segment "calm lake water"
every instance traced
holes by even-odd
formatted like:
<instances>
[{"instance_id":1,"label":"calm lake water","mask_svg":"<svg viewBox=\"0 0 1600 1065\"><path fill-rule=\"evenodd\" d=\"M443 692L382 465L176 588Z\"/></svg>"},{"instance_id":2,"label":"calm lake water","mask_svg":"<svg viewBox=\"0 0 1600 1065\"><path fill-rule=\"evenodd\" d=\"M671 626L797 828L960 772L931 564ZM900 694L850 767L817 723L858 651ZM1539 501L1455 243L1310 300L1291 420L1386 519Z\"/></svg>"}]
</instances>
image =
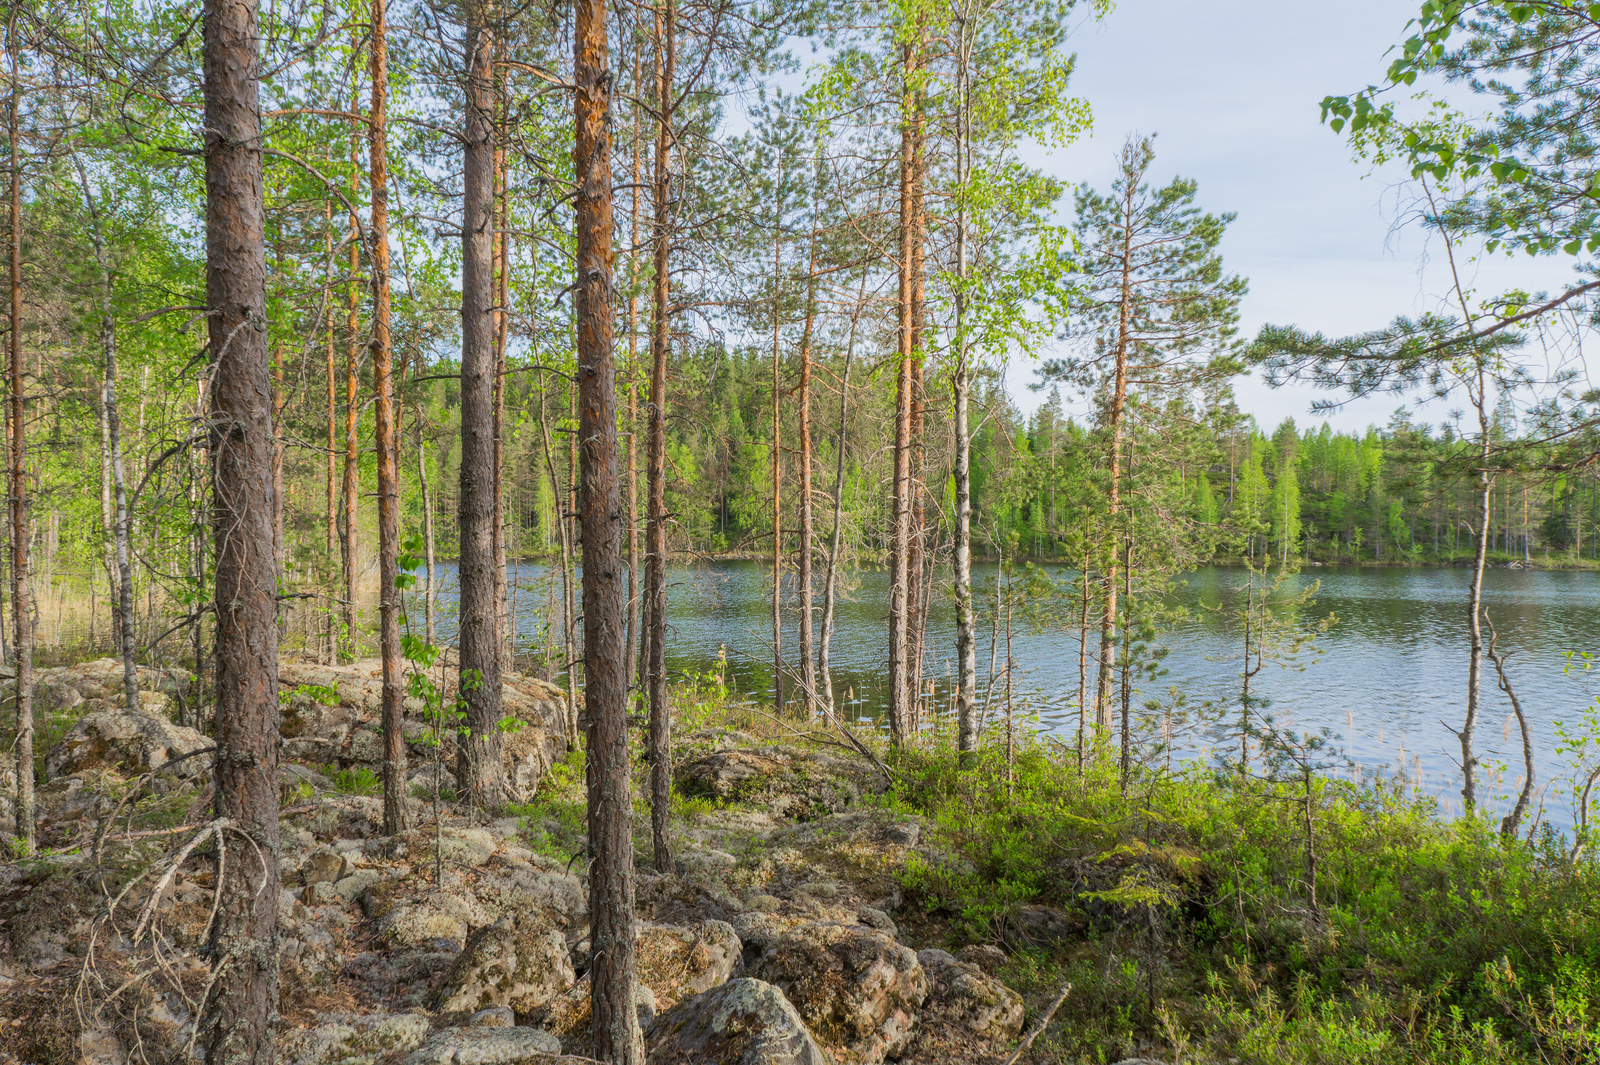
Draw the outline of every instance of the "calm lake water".
<instances>
[{"instance_id":1,"label":"calm lake water","mask_svg":"<svg viewBox=\"0 0 1600 1065\"><path fill-rule=\"evenodd\" d=\"M1265 711L1299 729L1332 728L1342 753L1366 772L1402 773L1421 792L1459 801L1458 743L1444 725L1459 726L1466 704L1466 569L1309 568L1294 579L1304 585L1321 581L1309 619L1334 614L1338 622L1316 642L1320 653L1303 655L1289 667L1269 663L1253 682L1254 691L1272 701ZM1571 772L1557 749L1556 722L1575 726L1600 691L1600 677L1563 674L1564 652L1600 652L1600 574L1557 571L1492 570L1486 576L1484 602L1509 656L1508 672L1533 728L1540 784ZM1230 613L1247 574L1241 568L1207 567L1187 575L1169 599L1187 615L1157 638L1168 651L1161 676L1139 681L1136 706L1182 692L1189 710L1170 717L1175 757L1208 757L1222 738L1212 718L1219 712L1236 721L1242 634ZM769 569L755 562L714 562L674 569L670 594L668 662L672 670L700 672L715 668L724 649L731 684L738 690L770 698L772 686ZM1078 726L1078 641L1064 603L1055 623L1012 622L1013 696L1016 711L1071 743ZM880 570L852 574L848 596L839 606L833 655L835 692L854 718L880 721L885 702L887 574ZM1500 793L1519 787L1522 763L1520 738L1507 700L1486 661L1478 745L1483 762L1507 765ZM542 646L551 572L541 564L516 565L518 646L524 652ZM934 712L949 712L954 638L953 612L946 600L932 605L924 676L935 683ZM980 698L988 680L991 628L982 618L978 644ZM454 569L440 569L440 597L446 615L453 613ZM1551 794L1548 817L1570 823L1565 801ZM994 568L979 565L973 575L980 592L993 585ZM793 662L797 634L792 616L784 638L786 660ZM997 694L989 721L1004 712ZM454 624L446 618L440 634L448 640Z\"/></svg>"}]
</instances>

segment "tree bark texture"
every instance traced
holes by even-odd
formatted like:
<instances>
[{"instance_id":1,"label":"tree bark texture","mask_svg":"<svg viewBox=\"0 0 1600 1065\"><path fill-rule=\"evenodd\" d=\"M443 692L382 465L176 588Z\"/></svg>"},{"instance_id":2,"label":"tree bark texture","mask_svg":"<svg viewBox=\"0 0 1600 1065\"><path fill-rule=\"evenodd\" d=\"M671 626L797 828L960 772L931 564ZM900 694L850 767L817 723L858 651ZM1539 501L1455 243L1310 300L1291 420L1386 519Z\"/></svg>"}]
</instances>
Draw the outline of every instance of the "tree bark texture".
<instances>
[{"instance_id":1,"label":"tree bark texture","mask_svg":"<svg viewBox=\"0 0 1600 1065\"><path fill-rule=\"evenodd\" d=\"M343 620L346 649L352 657L357 653L358 637L356 606L358 569L359 465L359 366L360 358L358 328L360 245L358 220L353 212L349 215L349 274L347 282L346 388L345 448L342 483L344 510L342 525L344 593ZM359 186L358 133L352 130L350 147L351 163L350 191L352 204ZM352 84L352 112L359 111L359 98Z\"/></svg>"},{"instance_id":2,"label":"tree bark texture","mask_svg":"<svg viewBox=\"0 0 1600 1065\"><path fill-rule=\"evenodd\" d=\"M404 733L404 681L400 647L400 591L398 587L399 434L395 407L391 334L387 194L387 67L386 0L372 0L372 40L369 57L371 96L369 139L370 226L373 309L372 353L374 377L378 496L380 647L382 666L382 695L384 834L392 836L406 830L406 747Z\"/></svg>"},{"instance_id":3,"label":"tree bark texture","mask_svg":"<svg viewBox=\"0 0 1600 1065\"><path fill-rule=\"evenodd\" d=\"M898 745L907 741L911 723L911 672L909 630L911 618L914 577L911 568L911 523L913 510L911 472L914 359L917 344L914 271L921 259L914 247L917 239L917 153L919 56L916 46L910 40L902 45L901 134L899 183L898 314L898 361L892 501L892 527L890 561L889 669L891 693L890 720L892 742Z\"/></svg>"},{"instance_id":4,"label":"tree bark texture","mask_svg":"<svg viewBox=\"0 0 1600 1065\"><path fill-rule=\"evenodd\" d=\"M780 312L782 225L779 218L774 239L774 256L771 365L772 373L771 398L772 436L770 449L772 518L772 552L770 613L773 656L773 690L775 711L781 712L784 706L784 689L781 606L782 598L782 509L783 453L781 439L781 371ZM778 184L781 191L782 179L781 172Z\"/></svg>"},{"instance_id":5,"label":"tree bark texture","mask_svg":"<svg viewBox=\"0 0 1600 1065\"><path fill-rule=\"evenodd\" d=\"M495 574L495 446L493 421L497 370L494 333L492 257L493 217L493 39L483 4L475 1L468 6L463 225L461 400L462 445L459 513L460 547L460 690L466 702L467 736L461 745L458 774L469 804L495 810L504 802L499 723L502 717L501 652Z\"/></svg>"},{"instance_id":6,"label":"tree bark texture","mask_svg":"<svg viewBox=\"0 0 1600 1065\"><path fill-rule=\"evenodd\" d=\"M817 221L813 203L812 229L808 257L806 299L800 351L798 391L799 480L798 499L797 591L798 609L799 667L802 695L808 718L815 714L817 707L813 635L813 546L811 402L811 375L813 331L816 311Z\"/></svg>"},{"instance_id":7,"label":"tree bark texture","mask_svg":"<svg viewBox=\"0 0 1600 1065\"><path fill-rule=\"evenodd\" d=\"M671 725L666 696L665 638L666 628L666 573L665 434L666 364L670 339L669 322L671 226L671 154L674 148L671 121L671 95L675 74L676 0L666 0L656 13L658 130L655 148L654 199L654 273L651 346L652 368L649 406L646 607L650 740L653 859L658 872L672 872L674 864L668 826L671 803Z\"/></svg>"},{"instance_id":8,"label":"tree bark texture","mask_svg":"<svg viewBox=\"0 0 1600 1065\"><path fill-rule=\"evenodd\" d=\"M493 517L495 605L503 672L512 670L513 642L509 606L504 475L506 352L509 322L507 312L509 289L508 267L510 238L506 181L506 157L501 130L506 122L507 99L504 89L504 73L498 73L496 83L497 121L495 125L493 163L494 229L493 245L495 374L493 382L494 398ZM503 37L496 42L496 55L503 58L506 49ZM503 65L497 64L496 71L503 71Z\"/></svg>"},{"instance_id":9,"label":"tree bark texture","mask_svg":"<svg viewBox=\"0 0 1600 1065\"><path fill-rule=\"evenodd\" d=\"M628 351L627 387L628 405L628 429L625 446L627 509L627 556L628 576L627 591L626 670L630 678L636 678L636 699L646 699L647 684L639 651L642 588L639 545L638 504L638 335L639 231L641 212L641 183L643 178L644 132L643 107L636 105L633 111L633 140L631 148L631 212L629 242ZM635 45L633 65L633 84L637 93L643 94L641 48Z\"/></svg>"},{"instance_id":10,"label":"tree bark texture","mask_svg":"<svg viewBox=\"0 0 1600 1065\"><path fill-rule=\"evenodd\" d=\"M213 461L213 520L216 584L215 804L217 818L227 827L219 833L219 910L209 938L213 979L201 1022L207 1065L273 1062L278 998L279 802L278 747L280 714L277 687L277 576L272 552L274 440L267 338L257 7L255 0L208 0L203 9L207 296L210 354L214 368L210 447Z\"/></svg>"},{"instance_id":11,"label":"tree bark texture","mask_svg":"<svg viewBox=\"0 0 1600 1065\"><path fill-rule=\"evenodd\" d=\"M1096 728L1103 733L1112 728L1111 692L1115 668L1114 656L1118 605L1118 540L1121 510L1121 454L1127 382L1127 360L1131 343L1132 293L1132 229L1137 222L1134 202L1139 181L1125 178L1119 319L1115 348L1115 369L1112 395L1108 418L1109 439L1107 451L1108 476L1105 563L1105 602L1101 622L1096 701Z\"/></svg>"},{"instance_id":12,"label":"tree bark texture","mask_svg":"<svg viewBox=\"0 0 1600 1065\"><path fill-rule=\"evenodd\" d=\"M7 341L9 389L8 402L8 494L11 541L10 551L14 652L17 658L14 697L16 736L14 751L17 784L15 830L25 856L31 856L36 846L35 823L32 687L33 683L33 639L29 582L29 520L26 471L25 395L21 344L22 304L21 236L22 232L19 111L21 100L16 34L16 8L11 9L7 37L12 92L8 119L9 161L9 327Z\"/></svg>"},{"instance_id":13,"label":"tree bark texture","mask_svg":"<svg viewBox=\"0 0 1600 1065\"><path fill-rule=\"evenodd\" d=\"M591 1009L595 1058L613 1065L644 1065L643 1045L634 998L635 950L632 819L623 615L622 528L618 482L612 290L613 246L610 109L611 101L606 4L601 0L576 0L574 42L576 219L576 309L581 471L582 574L586 689L588 821L590 849Z\"/></svg>"},{"instance_id":14,"label":"tree bark texture","mask_svg":"<svg viewBox=\"0 0 1600 1065\"><path fill-rule=\"evenodd\" d=\"M335 356L335 339L332 312L331 276L333 265L333 240L331 220L331 201L324 203L324 224L327 259L325 266L322 302L326 319L327 453L326 458L326 548L330 566L337 550L338 537L337 499L338 483L337 460L337 382Z\"/></svg>"}]
</instances>

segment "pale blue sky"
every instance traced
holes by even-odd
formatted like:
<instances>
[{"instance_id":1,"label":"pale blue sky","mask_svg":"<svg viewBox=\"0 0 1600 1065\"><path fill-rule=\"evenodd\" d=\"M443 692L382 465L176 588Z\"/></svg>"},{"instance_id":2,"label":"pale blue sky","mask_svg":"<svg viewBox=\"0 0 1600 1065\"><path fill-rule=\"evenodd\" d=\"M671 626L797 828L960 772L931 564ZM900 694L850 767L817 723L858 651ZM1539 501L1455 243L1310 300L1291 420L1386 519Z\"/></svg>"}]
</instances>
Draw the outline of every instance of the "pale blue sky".
<instances>
[{"instance_id":1,"label":"pale blue sky","mask_svg":"<svg viewBox=\"0 0 1600 1065\"><path fill-rule=\"evenodd\" d=\"M1206 209L1239 214L1222 248L1228 268L1250 278L1251 291L1243 306L1244 332L1251 336L1264 323L1292 324L1339 334L1376 327L1401 314L1436 308L1449 280L1441 262L1424 267L1428 247L1414 227L1395 227L1409 198L1399 167L1376 173L1353 157L1343 138L1319 124L1319 100L1328 93L1346 93L1381 79L1387 47L1400 40L1418 0L1350 0L1337 6L1290 0L1122 0L1103 21L1081 24L1071 43L1079 58L1074 90L1089 101L1095 113L1094 134L1039 161L1065 180L1105 186L1113 172L1115 155L1129 132L1156 133L1155 180L1179 173L1199 181L1199 201ZM1535 290L1560 288L1571 275L1571 259L1492 259L1474 266L1476 286L1485 293L1516 285ZM1308 423L1309 390L1270 390L1253 379L1238 385L1239 405L1269 429L1287 415ZM1350 405L1332 418L1335 428L1356 429L1386 422L1400 399L1390 397ZM1033 377L1025 367L1013 367L1009 380L1017 400L1030 410L1040 399L1022 386ZM1433 404L1418 416L1437 424L1451 404Z\"/></svg>"}]
</instances>

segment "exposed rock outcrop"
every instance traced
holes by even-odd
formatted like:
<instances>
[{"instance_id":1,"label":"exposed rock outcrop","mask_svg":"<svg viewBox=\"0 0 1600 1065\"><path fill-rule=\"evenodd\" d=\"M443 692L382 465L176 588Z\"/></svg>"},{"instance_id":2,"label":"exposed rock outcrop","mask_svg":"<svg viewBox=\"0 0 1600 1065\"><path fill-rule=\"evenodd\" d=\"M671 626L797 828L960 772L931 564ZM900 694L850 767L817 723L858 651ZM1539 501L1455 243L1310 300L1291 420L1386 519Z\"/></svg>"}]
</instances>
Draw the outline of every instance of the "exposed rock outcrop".
<instances>
[{"instance_id":1,"label":"exposed rock outcrop","mask_svg":"<svg viewBox=\"0 0 1600 1065\"><path fill-rule=\"evenodd\" d=\"M519 922L504 918L473 932L442 983L437 998L437 1008L443 1012L478 1011L493 1006L506 1006L519 1015L531 1014L571 988L576 980L563 933L530 918Z\"/></svg>"},{"instance_id":2,"label":"exposed rock outcrop","mask_svg":"<svg viewBox=\"0 0 1600 1065\"><path fill-rule=\"evenodd\" d=\"M902 1051L909 1041L929 990L929 982L915 953L883 932L864 926L822 921L790 923L754 915L745 915L734 923L744 942L745 972L781 989L816 1037L842 1060L873 1065Z\"/></svg>"},{"instance_id":3,"label":"exposed rock outcrop","mask_svg":"<svg viewBox=\"0 0 1600 1065\"><path fill-rule=\"evenodd\" d=\"M739 978L691 998L658 1017L647 1034L648 1062L655 1065L833 1065L832 1059L816 1042L797 1011L781 990L758 979Z\"/></svg>"},{"instance_id":4,"label":"exposed rock outcrop","mask_svg":"<svg viewBox=\"0 0 1600 1065\"><path fill-rule=\"evenodd\" d=\"M110 770L125 774L140 774L159 769L180 756L189 756L170 768L179 777L192 777L210 771L210 756L195 754L211 746L206 737L194 729L177 725L161 715L143 710L109 709L89 714L78 721L49 753L45 766L47 780L55 780L93 770Z\"/></svg>"}]
</instances>

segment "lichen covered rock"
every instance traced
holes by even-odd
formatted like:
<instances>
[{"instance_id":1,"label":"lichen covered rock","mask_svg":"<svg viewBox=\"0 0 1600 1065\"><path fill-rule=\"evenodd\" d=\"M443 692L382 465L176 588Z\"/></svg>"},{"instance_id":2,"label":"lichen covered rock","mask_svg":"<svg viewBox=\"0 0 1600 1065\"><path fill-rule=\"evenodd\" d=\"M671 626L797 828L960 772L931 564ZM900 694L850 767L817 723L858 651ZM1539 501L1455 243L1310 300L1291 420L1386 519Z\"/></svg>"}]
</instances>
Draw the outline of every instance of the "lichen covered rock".
<instances>
[{"instance_id":1,"label":"lichen covered rock","mask_svg":"<svg viewBox=\"0 0 1600 1065\"><path fill-rule=\"evenodd\" d=\"M278 1058L283 1065L363 1065L421 1046L427 1035L429 1027L428 1017L417 1014L369 1014L346 1016L326 1016L314 1027L282 1032L279 1037Z\"/></svg>"},{"instance_id":2,"label":"lichen covered rock","mask_svg":"<svg viewBox=\"0 0 1600 1065\"><path fill-rule=\"evenodd\" d=\"M639 980L654 993L656 1009L665 1011L683 1000L725 983L730 978L740 961L742 945L732 927L724 921L709 920L687 927L642 922L638 927L637 966Z\"/></svg>"},{"instance_id":3,"label":"lichen covered rock","mask_svg":"<svg viewBox=\"0 0 1600 1065\"><path fill-rule=\"evenodd\" d=\"M873 769L860 761L796 749L766 747L751 749L721 749L687 759L677 771L677 786L686 794L756 805L778 816L802 821L843 811L858 805L863 795L882 790L883 782Z\"/></svg>"},{"instance_id":4,"label":"lichen covered rock","mask_svg":"<svg viewBox=\"0 0 1600 1065\"><path fill-rule=\"evenodd\" d=\"M873 1065L899 1053L909 1042L930 986L916 954L881 931L857 925L818 921L790 924L770 919L741 921L737 926L745 940L745 972L781 989L817 1038L843 1060Z\"/></svg>"},{"instance_id":5,"label":"lichen covered rock","mask_svg":"<svg viewBox=\"0 0 1600 1065\"><path fill-rule=\"evenodd\" d=\"M1020 1036L1024 1014L1024 1006L1019 996L975 965L964 963L943 950L929 949L918 952L917 958L929 980L929 994L923 1005L924 1019L935 1019L962 1029L987 1042L1007 1042Z\"/></svg>"},{"instance_id":6,"label":"lichen covered rock","mask_svg":"<svg viewBox=\"0 0 1600 1065\"><path fill-rule=\"evenodd\" d=\"M95 769L107 769L128 774L140 774L152 771L181 756L194 755L172 767L172 772L181 777L191 777L210 771L210 757L196 753L212 745L203 735L194 729L180 726L161 716L141 710L115 709L89 714L79 721L50 752L46 761L46 779L53 780Z\"/></svg>"},{"instance_id":7,"label":"lichen covered rock","mask_svg":"<svg viewBox=\"0 0 1600 1065\"><path fill-rule=\"evenodd\" d=\"M527 920L518 923L507 917L472 932L440 987L436 1005L441 1012L476 1011L493 1006L507 1006L520 1015L529 1015L572 988L576 979L562 931Z\"/></svg>"},{"instance_id":8,"label":"lichen covered rock","mask_svg":"<svg viewBox=\"0 0 1600 1065\"><path fill-rule=\"evenodd\" d=\"M404 1059L404 1065L542 1065L577 1061L562 1057L559 1040L548 1032L526 1027L465 1027L443 1029L435 1033L420 1047Z\"/></svg>"},{"instance_id":9,"label":"lichen covered rock","mask_svg":"<svg viewBox=\"0 0 1600 1065\"><path fill-rule=\"evenodd\" d=\"M684 1001L658 1017L647 1033L648 1065L833 1065L832 1060L808 1031L798 1011L780 989L759 979L738 978Z\"/></svg>"}]
</instances>

